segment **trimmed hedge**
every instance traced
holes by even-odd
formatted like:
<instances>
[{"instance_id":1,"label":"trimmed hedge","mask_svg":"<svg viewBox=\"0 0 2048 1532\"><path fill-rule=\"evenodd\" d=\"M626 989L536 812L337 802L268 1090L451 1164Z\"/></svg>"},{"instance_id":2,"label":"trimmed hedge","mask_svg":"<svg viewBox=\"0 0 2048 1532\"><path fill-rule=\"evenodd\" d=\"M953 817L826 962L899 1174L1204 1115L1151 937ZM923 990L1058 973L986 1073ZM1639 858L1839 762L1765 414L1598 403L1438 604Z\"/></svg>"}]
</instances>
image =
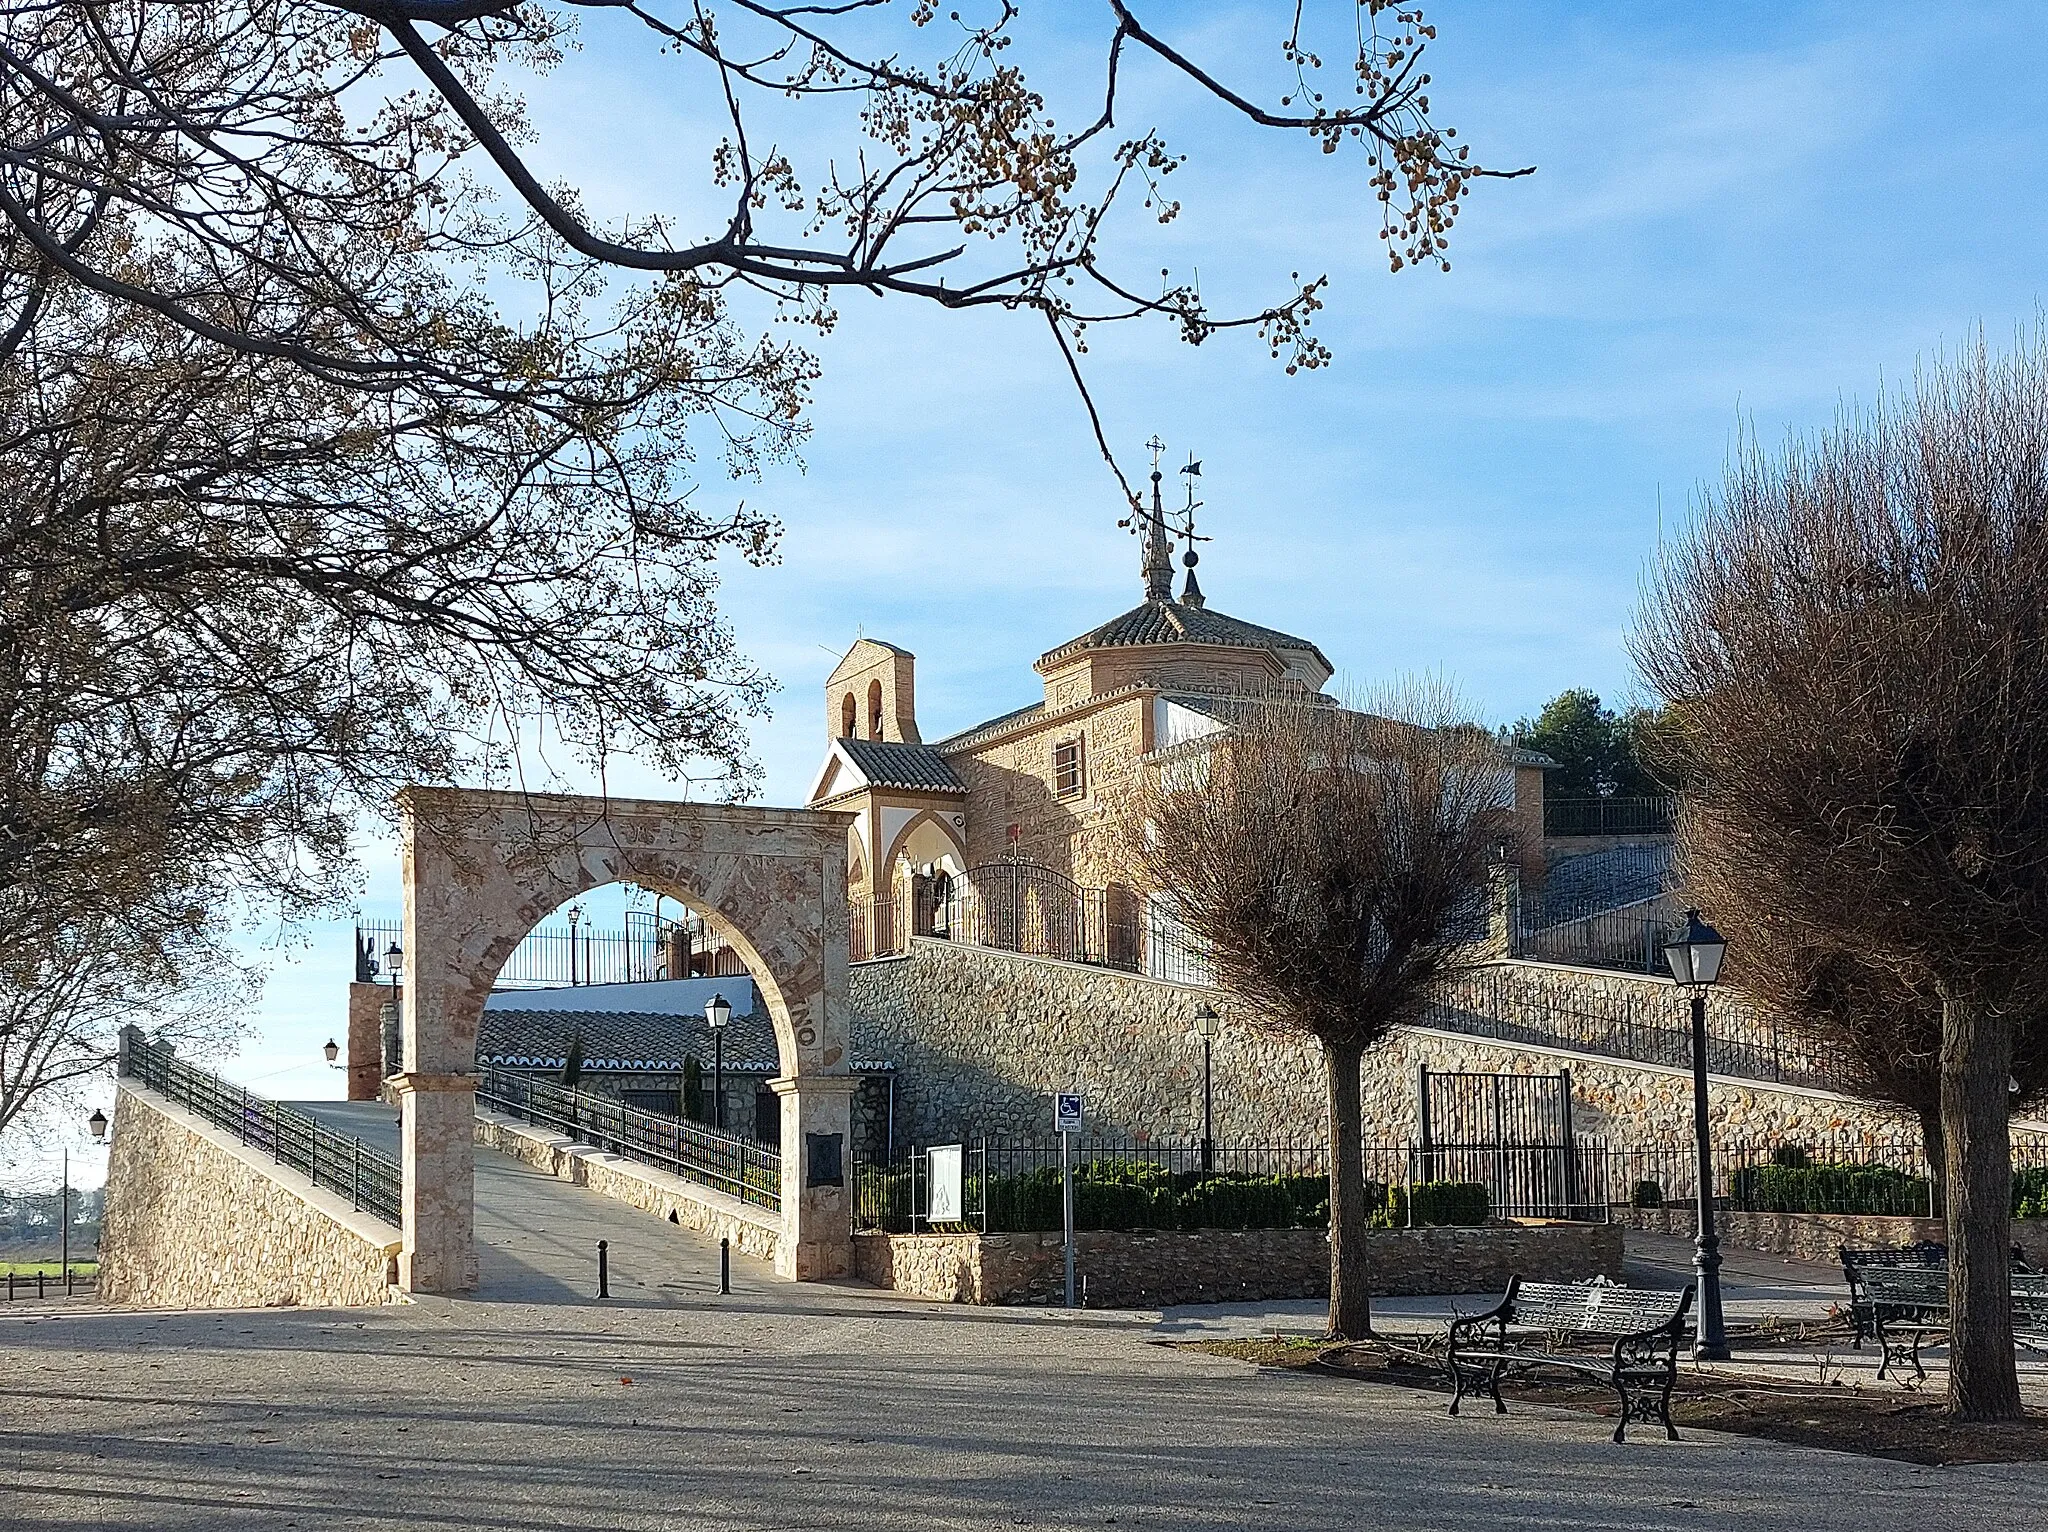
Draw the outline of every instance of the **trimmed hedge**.
<instances>
[{"instance_id":1,"label":"trimmed hedge","mask_svg":"<svg viewBox=\"0 0 2048 1532\"><path fill-rule=\"evenodd\" d=\"M2013 1217L2048 1218L2048 1167L2032 1167L2015 1171L2013 1179Z\"/></svg>"},{"instance_id":2,"label":"trimmed hedge","mask_svg":"<svg viewBox=\"0 0 2048 1532\"><path fill-rule=\"evenodd\" d=\"M1883 1215L1925 1215L1930 1205L1928 1179L1886 1166L1847 1164L1774 1164L1737 1169L1730 1180L1735 1205L1743 1210L1779 1213L1829 1213Z\"/></svg>"},{"instance_id":3,"label":"trimmed hedge","mask_svg":"<svg viewBox=\"0 0 2048 1532\"><path fill-rule=\"evenodd\" d=\"M1330 1219L1327 1176L1262 1176L1239 1172L1172 1172L1148 1161L1094 1160L1075 1166L1075 1222L1081 1230L1326 1228ZM1061 1177L1056 1165L989 1179L987 1194L989 1232L1046 1232L1062 1228ZM887 1172L861 1167L857 1207L867 1225L903 1233L909 1229L911 1179L907 1171ZM1415 1224L1473 1224L1485 1222L1490 1206L1484 1185L1446 1182L1414 1187ZM1365 1190L1375 1226L1405 1226L1410 1220L1401 1189L1368 1182ZM979 1177L968 1177L966 1206L981 1205Z\"/></svg>"}]
</instances>

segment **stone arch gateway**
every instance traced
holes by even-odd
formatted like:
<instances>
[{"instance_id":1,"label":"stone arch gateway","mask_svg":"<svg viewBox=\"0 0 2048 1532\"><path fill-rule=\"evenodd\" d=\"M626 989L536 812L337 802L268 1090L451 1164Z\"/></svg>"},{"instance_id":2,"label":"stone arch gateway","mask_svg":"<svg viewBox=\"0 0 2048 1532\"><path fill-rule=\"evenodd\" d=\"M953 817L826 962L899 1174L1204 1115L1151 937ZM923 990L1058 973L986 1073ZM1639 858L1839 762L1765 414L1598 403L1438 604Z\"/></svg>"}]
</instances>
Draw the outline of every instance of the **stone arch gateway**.
<instances>
[{"instance_id":1,"label":"stone arch gateway","mask_svg":"<svg viewBox=\"0 0 2048 1532\"><path fill-rule=\"evenodd\" d=\"M584 796L413 787L400 793L404 893L403 1071L392 1080L401 1104L404 1212L400 1283L408 1291L449 1292L475 1287L473 1154L476 1029L494 978L517 945L547 911L595 887L626 880L671 896L708 918L744 957L772 1019L780 1056L780 1076L771 1083L782 1103L782 1223L776 1263L779 1274L799 1279L829 1278L851 1270L851 1194L838 1155L847 1142L852 1091L847 1042L846 846L851 814Z\"/></svg>"}]
</instances>

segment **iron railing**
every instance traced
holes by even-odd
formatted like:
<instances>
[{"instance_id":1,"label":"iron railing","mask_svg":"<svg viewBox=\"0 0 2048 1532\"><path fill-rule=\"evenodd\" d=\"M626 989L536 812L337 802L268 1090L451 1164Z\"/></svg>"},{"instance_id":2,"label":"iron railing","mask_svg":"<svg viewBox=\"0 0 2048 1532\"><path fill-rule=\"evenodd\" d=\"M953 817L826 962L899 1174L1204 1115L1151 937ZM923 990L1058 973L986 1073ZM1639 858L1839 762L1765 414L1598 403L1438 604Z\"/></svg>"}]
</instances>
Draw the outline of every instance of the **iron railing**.
<instances>
[{"instance_id":1,"label":"iron railing","mask_svg":"<svg viewBox=\"0 0 2048 1532\"><path fill-rule=\"evenodd\" d=\"M677 1117L626 1106L614 1098L590 1094L526 1074L484 1065L478 1077L477 1102L636 1161L658 1167L763 1208L781 1210L781 1157L777 1151L750 1140Z\"/></svg>"},{"instance_id":2,"label":"iron railing","mask_svg":"<svg viewBox=\"0 0 2048 1532\"><path fill-rule=\"evenodd\" d=\"M177 1059L168 1047L148 1041L131 1028L120 1052L119 1071L238 1138L244 1144L307 1176L315 1185L349 1198L353 1207L397 1226L402 1220L402 1175L398 1162L354 1137L331 1130L312 1116L228 1082L216 1074Z\"/></svg>"},{"instance_id":3,"label":"iron railing","mask_svg":"<svg viewBox=\"0 0 2048 1532\"><path fill-rule=\"evenodd\" d=\"M1025 862L990 863L944 879L919 880L907 915L896 899L861 897L849 900L850 956L856 962L901 954L912 936L929 937L1019 954L1106 967L1183 984L1206 985L1214 982L1205 956L1173 920L1146 906L1128 889L1086 887L1049 868Z\"/></svg>"},{"instance_id":4,"label":"iron railing","mask_svg":"<svg viewBox=\"0 0 2048 1532\"><path fill-rule=\"evenodd\" d=\"M524 938L492 981L496 988L546 988L659 981L675 977L740 977L749 973L739 953L685 924L639 911L626 912L627 929L610 931L564 926L538 927ZM400 921L357 921L356 926L356 978L364 983L378 978L382 954L392 942L403 943Z\"/></svg>"},{"instance_id":5,"label":"iron railing","mask_svg":"<svg viewBox=\"0 0 2048 1532\"><path fill-rule=\"evenodd\" d=\"M1619 835L1664 835L1672 833L1676 799L1668 796L1616 797L1548 799L1544 801L1544 834L1551 837Z\"/></svg>"},{"instance_id":6,"label":"iron railing","mask_svg":"<svg viewBox=\"0 0 2048 1532\"><path fill-rule=\"evenodd\" d=\"M1563 996L1559 982L1536 984L1521 980L1509 969L1495 964L1463 975L1443 986L1421 1021L1423 1026L1504 1041L1554 1047L1676 1068L1691 1068L1691 1033L1684 998L1675 986L1638 986L1646 993L1616 992L1590 980ZM1708 1070L1716 1075L1842 1091L1852 1084L1795 1033L1781 1030L1773 1016L1717 994L1708 1014Z\"/></svg>"},{"instance_id":7,"label":"iron railing","mask_svg":"<svg viewBox=\"0 0 2048 1532\"><path fill-rule=\"evenodd\" d=\"M1079 1228L1318 1227L1327 1221L1327 1152L1319 1145L1213 1146L1206 1173L1201 1145L1093 1137L1074 1140ZM1554 1144L1367 1144L1361 1151L1369 1191L1451 1181L1484 1185L1491 1217L1613 1221L1617 1210L1637 1206L1697 1206L1697 1150L1691 1142L1617 1143L1583 1140ZM1941 1216L1918 1140L1901 1139L1834 1148L1812 1147L1794 1156L1825 1172L1878 1171L1877 1175L1823 1174L1794 1184L1764 1171L1788 1158L1786 1141L1716 1143L1713 1154L1715 1206L1730 1211L1796 1211ZM963 1226L995 1232L1047 1232L1061 1227L1058 1139L990 1140L968 1136ZM855 1227L902 1233L928 1227L923 1145L888 1164L854 1164ZM2038 1169L2048 1178L2048 1137L2026 1134L2012 1141L2014 1173Z\"/></svg>"}]
</instances>

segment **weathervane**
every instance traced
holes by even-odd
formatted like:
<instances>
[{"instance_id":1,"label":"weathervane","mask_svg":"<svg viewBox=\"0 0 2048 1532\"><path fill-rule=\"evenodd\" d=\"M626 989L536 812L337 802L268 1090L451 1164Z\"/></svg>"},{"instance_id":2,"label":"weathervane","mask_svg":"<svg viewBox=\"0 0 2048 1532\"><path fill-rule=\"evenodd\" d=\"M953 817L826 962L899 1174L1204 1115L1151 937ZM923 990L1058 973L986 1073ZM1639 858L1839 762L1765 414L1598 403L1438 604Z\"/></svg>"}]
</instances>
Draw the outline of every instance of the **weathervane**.
<instances>
[{"instance_id":1,"label":"weathervane","mask_svg":"<svg viewBox=\"0 0 2048 1532\"><path fill-rule=\"evenodd\" d=\"M1156 434L1144 444L1152 456L1150 509L1135 503L1131 514L1119 520L1118 526L1139 534L1145 543L1144 571L1148 601L1172 601L1171 543L1178 540L1187 546L1182 561L1188 572L1183 603L1199 607L1204 600L1193 570L1199 561L1194 544L1213 540L1196 532L1195 512L1204 504L1195 498L1193 481L1202 476L1202 462L1191 455L1181 470L1187 502L1177 514L1166 511L1163 505L1161 460L1167 445Z\"/></svg>"}]
</instances>

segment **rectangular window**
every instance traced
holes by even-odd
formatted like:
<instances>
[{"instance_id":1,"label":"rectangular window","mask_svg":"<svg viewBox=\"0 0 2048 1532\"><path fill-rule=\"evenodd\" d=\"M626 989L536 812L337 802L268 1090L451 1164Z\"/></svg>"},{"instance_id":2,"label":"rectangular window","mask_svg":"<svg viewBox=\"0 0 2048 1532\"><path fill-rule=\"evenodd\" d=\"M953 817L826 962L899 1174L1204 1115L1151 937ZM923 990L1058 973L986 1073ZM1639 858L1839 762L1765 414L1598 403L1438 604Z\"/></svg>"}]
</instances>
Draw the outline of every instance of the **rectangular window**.
<instances>
[{"instance_id":1,"label":"rectangular window","mask_svg":"<svg viewBox=\"0 0 2048 1532\"><path fill-rule=\"evenodd\" d=\"M1083 737L1076 736L1055 744L1053 752L1054 791L1056 798L1067 799L1082 796L1085 790L1085 770Z\"/></svg>"}]
</instances>

